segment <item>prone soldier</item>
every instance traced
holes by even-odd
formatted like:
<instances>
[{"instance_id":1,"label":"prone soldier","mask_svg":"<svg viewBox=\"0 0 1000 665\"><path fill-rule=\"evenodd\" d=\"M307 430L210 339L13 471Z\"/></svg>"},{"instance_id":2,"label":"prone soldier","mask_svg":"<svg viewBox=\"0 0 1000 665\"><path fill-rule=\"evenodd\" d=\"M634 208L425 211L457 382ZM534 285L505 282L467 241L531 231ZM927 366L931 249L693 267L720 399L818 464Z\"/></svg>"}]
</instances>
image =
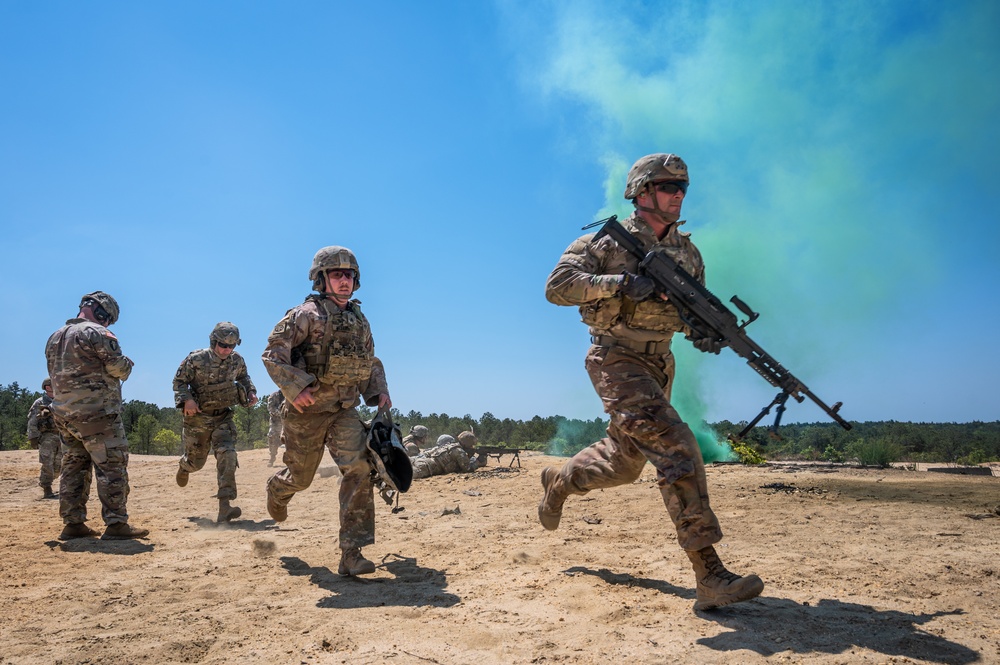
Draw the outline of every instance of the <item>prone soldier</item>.
<instances>
[{"instance_id":1,"label":"prone soldier","mask_svg":"<svg viewBox=\"0 0 1000 665\"><path fill-rule=\"evenodd\" d=\"M428 428L422 425L413 425L408 435L403 439L402 443L409 457L414 457L420 454L422 447L426 446L426 440L429 434Z\"/></svg>"},{"instance_id":2,"label":"prone soldier","mask_svg":"<svg viewBox=\"0 0 1000 665\"><path fill-rule=\"evenodd\" d=\"M457 440L449 435L440 435L435 446L422 452L411 459L414 471L412 478L416 479L451 473L468 473L486 465L486 455L476 454L477 439L471 431L464 431L458 435Z\"/></svg>"}]
</instances>

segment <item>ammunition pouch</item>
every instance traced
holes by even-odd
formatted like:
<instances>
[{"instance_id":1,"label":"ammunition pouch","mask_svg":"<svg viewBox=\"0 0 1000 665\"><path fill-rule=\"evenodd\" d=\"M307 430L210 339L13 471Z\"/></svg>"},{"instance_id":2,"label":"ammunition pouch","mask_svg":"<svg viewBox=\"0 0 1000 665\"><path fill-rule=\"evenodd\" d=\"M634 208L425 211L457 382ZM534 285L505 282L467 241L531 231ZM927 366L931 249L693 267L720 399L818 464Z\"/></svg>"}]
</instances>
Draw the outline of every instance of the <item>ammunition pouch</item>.
<instances>
[{"instance_id":1,"label":"ammunition pouch","mask_svg":"<svg viewBox=\"0 0 1000 665\"><path fill-rule=\"evenodd\" d=\"M581 319L587 326L601 330L609 330L621 319L622 299L617 297L602 300L584 305L579 308Z\"/></svg>"},{"instance_id":2,"label":"ammunition pouch","mask_svg":"<svg viewBox=\"0 0 1000 665\"><path fill-rule=\"evenodd\" d=\"M221 410L235 405L240 403L240 398L237 385L234 381L229 383L218 384L200 387L195 391L193 391L195 400L203 411Z\"/></svg>"},{"instance_id":3,"label":"ammunition pouch","mask_svg":"<svg viewBox=\"0 0 1000 665\"><path fill-rule=\"evenodd\" d=\"M249 394L246 388L240 383L236 383L237 397L239 405L245 407L249 407L250 403Z\"/></svg>"}]
</instances>

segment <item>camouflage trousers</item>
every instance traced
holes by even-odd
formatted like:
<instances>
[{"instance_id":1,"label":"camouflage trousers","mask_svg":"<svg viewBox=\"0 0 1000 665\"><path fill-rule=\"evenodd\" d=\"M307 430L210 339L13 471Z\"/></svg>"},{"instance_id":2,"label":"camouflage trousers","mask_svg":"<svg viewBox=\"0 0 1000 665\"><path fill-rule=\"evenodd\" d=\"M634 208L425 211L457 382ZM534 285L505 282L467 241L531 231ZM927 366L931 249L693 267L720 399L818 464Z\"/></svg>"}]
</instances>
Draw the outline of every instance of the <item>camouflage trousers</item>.
<instances>
[{"instance_id":1,"label":"camouflage trousers","mask_svg":"<svg viewBox=\"0 0 1000 665\"><path fill-rule=\"evenodd\" d=\"M375 512L371 474L372 468L368 460L365 441L367 433L360 419L356 408L340 409L334 412L325 411L300 413L286 403L282 408L284 453L282 460L286 467L271 477L267 484L267 491L276 503L285 507L296 493L309 487L327 448L342 473L339 492L340 518L339 542L341 549L361 548L375 542Z\"/></svg>"},{"instance_id":2,"label":"camouflage trousers","mask_svg":"<svg viewBox=\"0 0 1000 665\"><path fill-rule=\"evenodd\" d=\"M39 435L38 459L40 464L39 486L44 487L50 486L60 477L63 452L62 451L62 442L58 433L52 432L46 432Z\"/></svg>"},{"instance_id":3,"label":"camouflage trousers","mask_svg":"<svg viewBox=\"0 0 1000 665\"><path fill-rule=\"evenodd\" d=\"M278 450L281 444L282 427L283 427L280 417L276 416L270 416L270 424L267 436L269 452L270 452L270 464L274 462L276 458Z\"/></svg>"},{"instance_id":4,"label":"camouflage trousers","mask_svg":"<svg viewBox=\"0 0 1000 665\"><path fill-rule=\"evenodd\" d=\"M710 506L703 459L692 431L682 420L669 401L674 371L673 355L657 356L640 355L621 347L592 346L586 359L587 371L610 419L607 437L580 451L562 467L560 473L570 494L583 494L595 489L606 488L632 483L639 477L647 460L654 466L661 495L676 530L679 544L684 550L697 550L721 541L722 534L718 521Z\"/></svg>"},{"instance_id":5,"label":"camouflage trousers","mask_svg":"<svg viewBox=\"0 0 1000 665\"><path fill-rule=\"evenodd\" d=\"M126 506L130 490L127 468L129 453L122 420L118 415L107 419L103 427L96 427L93 422L87 424L85 435L78 426L71 422L56 421L63 440L63 451L59 493L60 505L60 514L65 524L83 524L87 519L87 507L93 475L96 474L98 494L102 507L103 522L108 526L129 521ZM101 430L91 434L96 429Z\"/></svg>"},{"instance_id":6,"label":"camouflage trousers","mask_svg":"<svg viewBox=\"0 0 1000 665\"><path fill-rule=\"evenodd\" d=\"M227 409L217 415L202 413L183 417L182 437L185 451L179 462L180 469L191 473L201 470L205 465L210 449L214 452L216 460L217 482L218 487L217 498L231 500L237 498L236 471L238 464L236 449L236 434L232 410Z\"/></svg>"},{"instance_id":7,"label":"camouflage trousers","mask_svg":"<svg viewBox=\"0 0 1000 665\"><path fill-rule=\"evenodd\" d=\"M410 459L413 467L413 479L420 479L447 473L445 466L442 462L435 458L423 456L415 456Z\"/></svg>"}]
</instances>

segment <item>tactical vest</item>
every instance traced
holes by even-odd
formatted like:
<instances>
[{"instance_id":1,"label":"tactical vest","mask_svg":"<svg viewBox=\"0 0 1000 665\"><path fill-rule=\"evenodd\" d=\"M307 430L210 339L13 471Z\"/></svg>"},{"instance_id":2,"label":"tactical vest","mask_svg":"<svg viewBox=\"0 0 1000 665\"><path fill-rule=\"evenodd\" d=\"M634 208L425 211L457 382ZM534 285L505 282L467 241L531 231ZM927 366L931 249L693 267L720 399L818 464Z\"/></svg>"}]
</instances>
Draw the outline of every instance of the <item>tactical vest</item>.
<instances>
[{"instance_id":1,"label":"tactical vest","mask_svg":"<svg viewBox=\"0 0 1000 665\"><path fill-rule=\"evenodd\" d=\"M230 407L241 402L236 382L230 381L225 383L212 384L205 386L198 386L196 389L192 387L192 391L196 402L202 410L218 410Z\"/></svg>"},{"instance_id":2,"label":"tactical vest","mask_svg":"<svg viewBox=\"0 0 1000 665\"><path fill-rule=\"evenodd\" d=\"M619 294L612 298L608 298L584 305L579 308L582 321L590 327L600 330L610 330L620 323L630 329L668 334L683 330L684 324L675 305L670 302L655 297L639 302ZM651 251L663 252L690 273L695 274L702 268L685 245L689 243L683 235L678 241L678 246L655 245ZM623 249L609 257L608 265L604 267L606 274L618 274L624 271L635 272L638 268L638 261Z\"/></svg>"},{"instance_id":3,"label":"tactical vest","mask_svg":"<svg viewBox=\"0 0 1000 665\"><path fill-rule=\"evenodd\" d=\"M369 328L366 320L353 301L344 311L327 300L316 299L325 317L323 336L318 343L308 342L301 345L300 352L307 372L316 376L321 383L355 388L369 380L373 364L373 354L365 347Z\"/></svg>"}]
</instances>

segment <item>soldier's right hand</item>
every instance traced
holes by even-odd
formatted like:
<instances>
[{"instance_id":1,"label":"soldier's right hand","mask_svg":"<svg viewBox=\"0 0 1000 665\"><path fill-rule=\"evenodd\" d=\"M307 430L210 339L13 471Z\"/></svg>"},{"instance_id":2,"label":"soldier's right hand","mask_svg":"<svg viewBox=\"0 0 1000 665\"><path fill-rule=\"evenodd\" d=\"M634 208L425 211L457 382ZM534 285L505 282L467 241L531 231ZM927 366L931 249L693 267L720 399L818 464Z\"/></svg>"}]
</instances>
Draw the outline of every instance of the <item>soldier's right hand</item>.
<instances>
[{"instance_id":1,"label":"soldier's right hand","mask_svg":"<svg viewBox=\"0 0 1000 665\"><path fill-rule=\"evenodd\" d=\"M619 290L620 293L637 302L645 300L653 296L656 291L656 286L654 281L647 277L627 272L622 274Z\"/></svg>"},{"instance_id":2,"label":"soldier's right hand","mask_svg":"<svg viewBox=\"0 0 1000 665\"><path fill-rule=\"evenodd\" d=\"M292 406L301 413L304 412L305 407L312 406L316 401L312 394L317 388L312 386L306 386L292 402Z\"/></svg>"},{"instance_id":3,"label":"soldier's right hand","mask_svg":"<svg viewBox=\"0 0 1000 665\"><path fill-rule=\"evenodd\" d=\"M187 399L184 404L183 410L184 416L192 416L198 413L201 413L201 410L196 401L192 399Z\"/></svg>"}]
</instances>

